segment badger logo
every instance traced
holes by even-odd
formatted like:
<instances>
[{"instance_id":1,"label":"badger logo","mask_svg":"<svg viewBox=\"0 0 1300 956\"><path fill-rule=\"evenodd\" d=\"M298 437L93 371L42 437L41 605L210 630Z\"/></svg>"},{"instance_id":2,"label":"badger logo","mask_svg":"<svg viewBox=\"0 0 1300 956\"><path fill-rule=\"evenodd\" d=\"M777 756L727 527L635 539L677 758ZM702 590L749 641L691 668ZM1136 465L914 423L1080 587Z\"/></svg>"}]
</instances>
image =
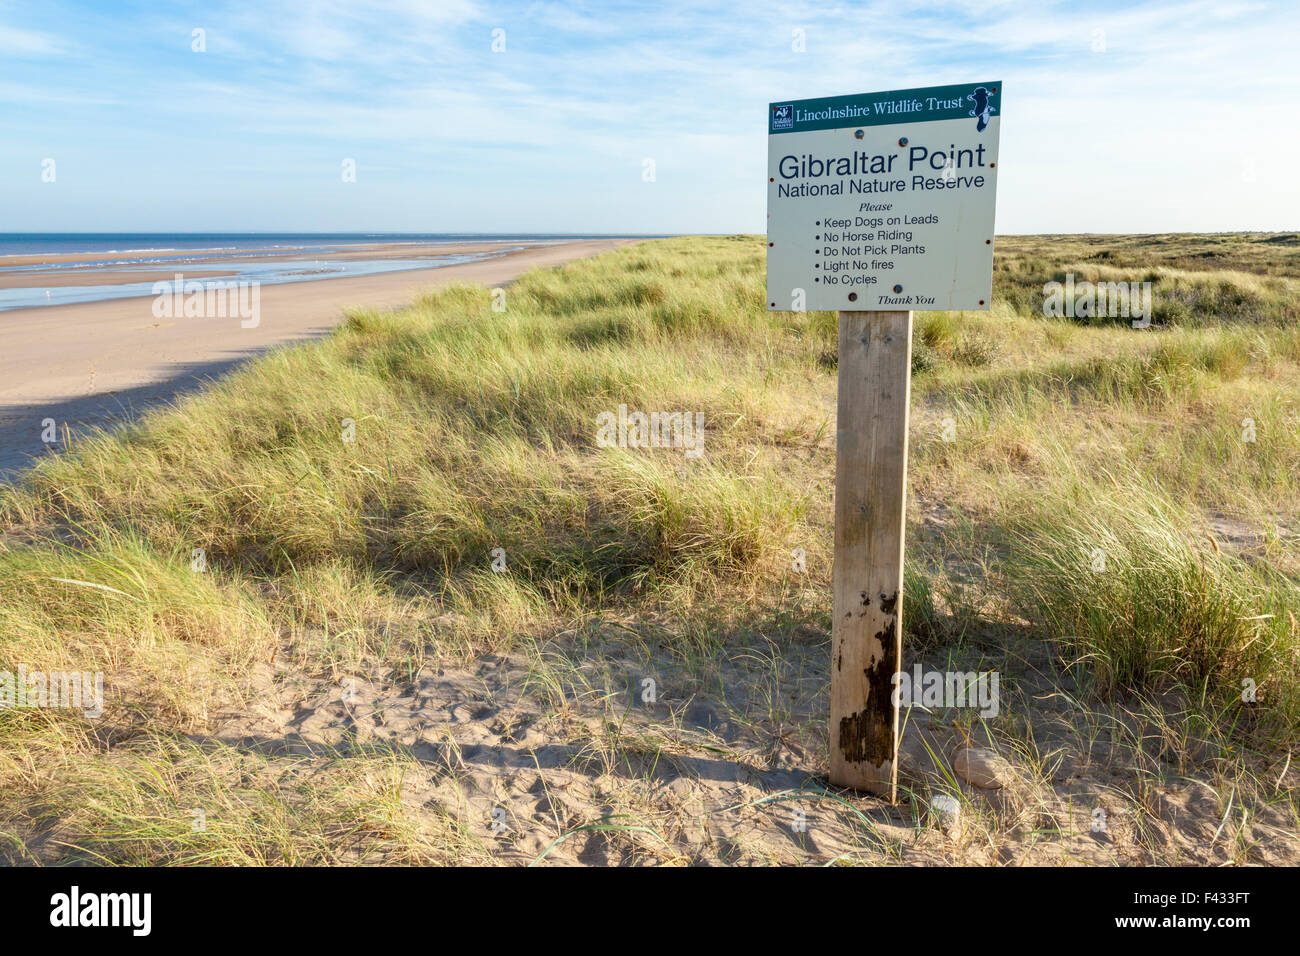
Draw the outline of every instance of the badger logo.
<instances>
[{"instance_id":1,"label":"badger logo","mask_svg":"<svg viewBox=\"0 0 1300 956\"><path fill-rule=\"evenodd\" d=\"M967 99L973 101L975 105L968 115L977 118L977 131L982 132L987 128L991 113L995 112L996 108L990 105L990 91L982 86L976 88L973 93L967 95Z\"/></svg>"},{"instance_id":2,"label":"badger logo","mask_svg":"<svg viewBox=\"0 0 1300 956\"><path fill-rule=\"evenodd\" d=\"M793 129L793 117L792 104L783 104L772 106L772 129Z\"/></svg>"}]
</instances>

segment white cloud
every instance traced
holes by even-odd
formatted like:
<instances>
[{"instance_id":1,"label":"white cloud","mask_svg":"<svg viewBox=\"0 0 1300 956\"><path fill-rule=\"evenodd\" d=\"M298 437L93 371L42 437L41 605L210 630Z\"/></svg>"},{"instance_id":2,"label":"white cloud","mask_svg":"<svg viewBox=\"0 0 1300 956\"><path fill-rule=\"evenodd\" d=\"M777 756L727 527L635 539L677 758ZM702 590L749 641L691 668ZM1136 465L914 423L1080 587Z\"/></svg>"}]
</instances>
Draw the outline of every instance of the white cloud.
<instances>
[{"instance_id":1,"label":"white cloud","mask_svg":"<svg viewBox=\"0 0 1300 956\"><path fill-rule=\"evenodd\" d=\"M20 133L25 137L97 124L147 155L175 156L177 130L206 157L202 171L247 160L250 173L289 201L319 205L310 170L341 155L369 156L367 168L410 197L374 211L395 217L452 188L490 197L503 170L516 178L495 192L512 198L482 209L502 227L554 206L627 210L626 228L670 228L763 229L763 190L748 182L763 175L766 103L773 100L977 80L1007 83L999 222L1007 230L1238 228L1300 220L1300 199L1283 169L1300 147L1300 134L1289 121L1300 78L1297 29L1286 6L1244 0L1149 2L1108 10L1092 4L998 2L810 3L748 0L704 6L683 0L655 5L380 1L364 4L239 1L205 8L193 24L178 12L133 23L104 19L79 28L94 33L75 69L20 62L0 92L9 103L114 104L101 113L28 115ZM38 31L0 26L0 41L44 57L86 37L65 11ZM659 162L660 190L646 193L635 174L644 155ZM206 57L188 55L189 30L200 24L209 32ZM506 27L509 52L492 54L490 30ZM1259 177L1251 182L1238 169L1253 150ZM791 50L793 29L805 32L807 51ZM574 218L553 223L557 230L587 228ZM177 180L201 176L193 165L175 170ZM1097 29L1105 31L1105 52L1092 50Z\"/></svg>"},{"instance_id":2,"label":"white cloud","mask_svg":"<svg viewBox=\"0 0 1300 956\"><path fill-rule=\"evenodd\" d=\"M35 31L0 25L0 55L18 57L44 57L62 55L66 49L64 42L54 35Z\"/></svg>"}]
</instances>

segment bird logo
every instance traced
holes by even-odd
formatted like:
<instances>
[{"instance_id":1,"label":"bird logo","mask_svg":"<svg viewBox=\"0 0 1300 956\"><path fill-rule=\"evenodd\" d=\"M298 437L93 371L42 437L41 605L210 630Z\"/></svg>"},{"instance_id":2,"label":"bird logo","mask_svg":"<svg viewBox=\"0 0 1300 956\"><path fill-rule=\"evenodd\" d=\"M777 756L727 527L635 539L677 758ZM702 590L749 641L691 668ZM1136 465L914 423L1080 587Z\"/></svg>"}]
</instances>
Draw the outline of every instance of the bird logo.
<instances>
[{"instance_id":1,"label":"bird logo","mask_svg":"<svg viewBox=\"0 0 1300 956\"><path fill-rule=\"evenodd\" d=\"M973 101L975 105L973 109L969 111L968 116L977 117L977 132L982 132L987 128L990 118L990 114L997 110L990 104L991 92L986 88L981 86L974 89L973 93L967 95L967 99Z\"/></svg>"}]
</instances>

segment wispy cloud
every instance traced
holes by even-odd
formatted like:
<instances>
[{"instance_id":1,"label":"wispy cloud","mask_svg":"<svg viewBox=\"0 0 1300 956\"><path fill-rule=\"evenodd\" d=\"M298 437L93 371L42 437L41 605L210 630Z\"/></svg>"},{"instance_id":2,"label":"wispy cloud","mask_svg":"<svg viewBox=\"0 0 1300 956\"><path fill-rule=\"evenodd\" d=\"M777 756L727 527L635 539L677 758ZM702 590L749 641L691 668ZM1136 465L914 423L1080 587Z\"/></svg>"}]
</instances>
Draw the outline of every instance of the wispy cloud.
<instances>
[{"instance_id":1,"label":"wispy cloud","mask_svg":"<svg viewBox=\"0 0 1300 956\"><path fill-rule=\"evenodd\" d=\"M27 57L45 57L63 54L67 47L54 35L0 24L0 56L20 58Z\"/></svg>"},{"instance_id":2,"label":"wispy cloud","mask_svg":"<svg viewBox=\"0 0 1300 956\"><path fill-rule=\"evenodd\" d=\"M704 6L684 0L656 4L382 0L363 3L232 0L167 6L56 2L35 8L0 7L0 47L9 68L0 95L8 117L0 198L19 228L334 228L762 231L764 219L765 106L770 100L987 79L1006 82L999 226L1005 231L1295 228L1300 208L1288 167L1300 140L1289 121L1300 75L1293 65L1300 37L1287 4L1248 0L1147 2L1008 2L813 3L737 0ZM57 149L77 172L30 198L40 158ZM120 216L149 217L158 193L184 197L182 222ZM344 157L357 160L358 182L344 185L336 170ZM97 201L102 183L136 202ZM194 29L204 29L206 52L191 52ZM656 182L641 180L646 157L656 160ZM504 52L493 52L494 30L504 30Z\"/></svg>"}]
</instances>

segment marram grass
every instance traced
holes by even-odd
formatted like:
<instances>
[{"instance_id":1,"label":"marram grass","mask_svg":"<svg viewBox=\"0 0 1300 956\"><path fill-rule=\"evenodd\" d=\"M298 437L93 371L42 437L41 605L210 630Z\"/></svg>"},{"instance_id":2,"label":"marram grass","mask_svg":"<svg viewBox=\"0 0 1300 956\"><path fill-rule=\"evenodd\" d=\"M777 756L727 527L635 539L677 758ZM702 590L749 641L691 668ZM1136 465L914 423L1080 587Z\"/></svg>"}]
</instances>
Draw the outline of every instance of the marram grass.
<instances>
[{"instance_id":1,"label":"marram grass","mask_svg":"<svg viewBox=\"0 0 1300 956\"><path fill-rule=\"evenodd\" d=\"M326 775L299 774L291 765L186 741L219 713L249 708L248 678L269 661L284 660L324 681L359 671L401 678L430 660L533 645L601 619L650 630L686 661L770 648L829 631L836 329L833 313L767 313L763 301L763 244L756 236L652 241L520 279L506 290L505 312L494 311L487 290L463 285L434 290L403 311L356 310L329 339L268 353L207 389L112 433L86 434L0 493L0 665L104 671L109 715L97 725L68 712L0 712L0 838L23 860L30 834L56 832L69 860L264 863L487 860L483 846L451 820L415 821L401 799L402 760L342 754ZM1176 690L1245 733L1271 721L1283 741L1296 729L1300 496L1300 336L1294 304L1300 257L1294 244L1247 237L1024 237L999 240L992 312L916 315L905 625L908 654L1031 632L1098 698ZM1042 286L1069 271L1091 281L1153 281L1157 306L1152 329L1134 331L1126 321L1045 319ZM597 417L620 408L703 414L703 453L598 446ZM1233 716L1245 680L1253 680L1271 720ZM222 819L198 834L182 811L201 802L223 808ZM194 549L203 549L207 571L192 571Z\"/></svg>"}]
</instances>

